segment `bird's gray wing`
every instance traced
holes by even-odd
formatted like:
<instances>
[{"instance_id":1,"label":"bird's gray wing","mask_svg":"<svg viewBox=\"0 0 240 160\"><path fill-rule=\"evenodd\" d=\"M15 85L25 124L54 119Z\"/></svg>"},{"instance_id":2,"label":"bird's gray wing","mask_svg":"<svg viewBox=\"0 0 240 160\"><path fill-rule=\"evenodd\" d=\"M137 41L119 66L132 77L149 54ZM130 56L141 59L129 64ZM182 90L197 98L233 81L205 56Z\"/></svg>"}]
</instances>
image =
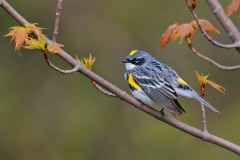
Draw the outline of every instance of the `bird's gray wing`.
<instances>
[{"instance_id":1,"label":"bird's gray wing","mask_svg":"<svg viewBox=\"0 0 240 160\"><path fill-rule=\"evenodd\" d=\"M154 101L159 104L165 109L175 116L175 115L179 115L182 114L182 111L185 112L178 102L177 99L178 96L176 92L170 84L164 77L163 73L161 71L154 67L146 66L148 67L137 67L132 70L132 72L133 78L136 82L147 95Z\"/></svg>"}]
</instances>

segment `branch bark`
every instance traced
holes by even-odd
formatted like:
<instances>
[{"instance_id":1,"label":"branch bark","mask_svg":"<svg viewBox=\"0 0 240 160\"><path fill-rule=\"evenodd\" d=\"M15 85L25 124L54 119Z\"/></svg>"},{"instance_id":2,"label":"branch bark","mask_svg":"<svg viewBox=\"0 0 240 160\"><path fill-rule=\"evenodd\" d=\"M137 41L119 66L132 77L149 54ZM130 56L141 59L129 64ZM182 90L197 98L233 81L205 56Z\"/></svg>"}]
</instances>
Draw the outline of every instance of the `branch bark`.
<instances>
[{"instance_id":1,"label":"branch bark","mask_svg":"<svg viewBox=\"0 0 240 160\"><path fill-rule=\"evenodd\" d=\"M56 15L54 28L53 37L52 41L55 43L57 39L58 31L59 22L60 18L60 14L62 9L62 0L58 0L57 10Z\"/></svg>"},{"instance_id":2,"label":"branch bark","mask_svg":"<svg viewBox=\"0 0 240 160\"><path fill-rule=\"evenodd\" d=\"M172 118L166 115L162 115L159 111L155 110L155 109L143 104L128 94L124 91L115 86L104 79L81 65L72 57L66 52L63 50L61 50L61 54L55 54L59 56L74 68L78 68L78 72L79 72L97 83L116 95L116 96L146 113L153 117L174 127L180 130L198 138L217 145L237 154L240 155L240 147L237 145L233 143L218 137L209 133L204 132L198 129ZM17 21L22 25L28 23L23 17L19 14L4 0L0 0L0 4L2 8L6 11ZM50 40L46 38L47 43L51 43L51 41ZM39 34L35 32L34 35L36 36Z\"/></svg>"},{"instance_id":3,"label":"branch bark","mask_svg":"<svg viewBox=\"0 0 240 160\"><path fill-rule=\"evenodd\" d=\"M225 66L218 63L212 59L206 56L205 56L202 54L198 52L197 51L193 45L191 41L192 40L188 40L187 38L187 42L189 47L195 55L210 63L215 66L219 68L220 69L224 70L225 71L233 71L238 70L240 69L240 65L232 66Z\"/></svg>"},{"instance_id":4,"label":"branch bark","mask_svg":"<svg viewBox=\"0 0 240 160\"><path fill-rule=\"evenodd\" d=\"M221 5L218 1L219 0L206 0L207 3L214 14L218 20L229 36L234 43L240 42L240 33L234 24L229 17L228 19L227 16L224 10ZM236 47L237 51L240 52L240 47Z\"/></svg>"},{"instance_id":5,"label":"branch bark","mask_svg":"<svg viewBox=\"0 0 240 160\"><path fill-rule=\"evenodd\" d=\"M67 70L63 70L59 68L52 64L50 60L49 61L49 57L48 54L44 53L44 57L49 67L50 67L59 72L63 74L69 74L75 72L77 72L79 70L79 66L74 67L73 69Z\"/></svg>"},{"instance_id":6,"label":"branch bark","mask_svg":"<svg viewBox=\"0 0 240 160\"><path fill-rule=\"evenodd\" d=\"M240 39L238 42L236 39L232 39L234 43L235 44L223 44L216 41L211 38L204 29L199 21L199 20L195 12L194 13L194 9L189 1L190 0L185 0L186 3L193 16L193 17L202 33L205 38L214 45L219 47L228 49L235 48L236 48L239 53L240 51L239 52L240 43ZM232 32L228 31L229 36L231 36L235 35L236 38L239 33L235 26L234 25L229 18L227 21L226 15L224 21L222 19L221 23L222 22L221 24L225 26L226 26L228 20L229 22L230 20L229 24L232 23L231 27L229 27L229 30L232 29L234 30ZM221 6L220 3L219 5ZM226 22L224 22L225 20Z\"/></svg>"}]
</instances>

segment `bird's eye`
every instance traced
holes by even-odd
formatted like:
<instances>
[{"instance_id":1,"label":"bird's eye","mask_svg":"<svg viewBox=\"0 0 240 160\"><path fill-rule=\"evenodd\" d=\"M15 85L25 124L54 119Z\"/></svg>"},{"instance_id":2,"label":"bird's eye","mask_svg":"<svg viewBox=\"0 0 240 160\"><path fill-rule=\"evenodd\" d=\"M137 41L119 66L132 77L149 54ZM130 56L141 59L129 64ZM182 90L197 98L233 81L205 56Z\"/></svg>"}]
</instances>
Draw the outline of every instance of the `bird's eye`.
<instances>
[{"instance_id":1,"label":"bird's eye","mask_svg":"<svg viewBox=\"0 0 240 160\"><path fill-rule=\"evenodd\" d=\"M139 59L135 59L134 63L135 61L135 63L139 63Z\"/></svg>"},{"instance_id":2,"label":"bird's eye","mask_svg":"<svg viewBox=\"0 0 240 160\"><path fill-rule=\"evenodd\" d=\"M130 60L131 63L137 65L142 65L144 63L144 59L140 58L142 59L136 58L134 58Z\"/></svg>"}]
</instances>

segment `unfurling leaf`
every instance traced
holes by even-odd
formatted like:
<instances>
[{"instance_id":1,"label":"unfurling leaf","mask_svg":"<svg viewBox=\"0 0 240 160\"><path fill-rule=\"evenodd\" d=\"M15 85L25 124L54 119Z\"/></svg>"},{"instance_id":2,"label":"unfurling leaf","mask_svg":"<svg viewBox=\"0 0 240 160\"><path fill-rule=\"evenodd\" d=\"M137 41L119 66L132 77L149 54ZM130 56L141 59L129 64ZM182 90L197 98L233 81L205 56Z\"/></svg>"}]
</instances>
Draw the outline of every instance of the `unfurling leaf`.
<instances>
[{"instance_id":1,"label":"unfurling leaf","mask_svg":"<svg viewBox=\"0 0 240 160\"><path fill-rule=\"evenodd\" d=\"M228 18L234 13L237 11L240 6L240 0L232 0L228 7L227 7L225 11L227 15Z\"/></svg>"},{"instance_id":2,"label":"unfurling leaf","mask_svg":"<svg viewBox=\"0 0 240 160\"><path fill-rule=\"evenodd\" d=\"M194 33L194 28L188 23L183 24L179 25L177 29L175 29L172 35L172 39L173 41L177 39L179 37L181 37L181 39L180 43L182 43L182 40L187 37L192 38L192 37Z\"/></svg>"},{"instance_id":3,"label":"unfurling leaf","mask_svg":"<svg viewBox=\"0 0 240 160\"><path fill-rule=\"evenodd\" d=\"M42 33L42 29L44 29L40 27L36 27L37 23L31 23L27 24L24 24L23 27L26 28L27 31L28 29L29 33L35 31L35 30L39 31L40 35Z\"/></svg>"},{"instance_id":4,"label":"unfurling leaf","mask_svg":"<svg viewBox=\"0 0 240 160\"><path fill-rule=\"evenodd\" d=\"M80 59L76 56L77 61L79 62L88 69L91 70L92 66L96 59L95 56L93 59L91 54L90 52L89 58L84 58L84 57Z\"/></svg>"},{"instance_id":5,"label":"unfurling leaf","mask_svg":"<svg viewBox=\"0 0 240 160\"><path fill-rule=\"evenodd\" d=\"M15 40L15 50L20 50L20 49L22 46L24 42L24 41L28 39L28 34L29 32L23 27L18 26L15 26L10 28L12 30L7 34L3 36L7 37L5 36L9 36L13 37L11 38L11 42L13 40Z\"/></svg>"},{"instance_id":6,"label":"unfurling leaf","mask_svg":"<svg viewBox=\"0 0 240 160\"><path fill-rule=\"evenodd\" d=\"M26 46L25 44L24 48L29 49L40 49L44 51L46 50L45 45L46 45L46 41L44 36L42 35L44 34L39 34L38 38L37 40L33 38L31 38L31 37L26 40Z\"/></svg>"},{"instance_id":7,"label":"unfurling leaf","mask_svg":"<svg viewBox=\"0 0 240 160\"><path fill-rule=\"evenodd\" d=\"M201 75L196 71L195 71L197 78L197 79L200 84L201 85L205 85L207 83L207 79L209 75L204 76L203 74Z\"/></svg>"},{"instance_id":8,"label":"unfurling leaf","mask_svg":"<svg viewBox=\"0 0 240 160\"><path fill-rule=\"evenodd\" d=\"M168 44L172 37L173 32L178 28L179 24L177 23L174 24L169 26L165 31L160 38L161 49L162 49Z\"/></svg>"},{"instance_id":9,"label":"unfurling leaf","mask_svg":"<svg viewBox=\"0 0 240 160\"><path fill-rule=\"evenodd\" d=\"M193 0L191 6L192 9L194 10L196 7L196 0Z\"/></svg>"},{"instance_id":10,"label":"unfurling leaf","mask_svg":"<svg viewBox=\"0 0 240 160\"><path fill-rule=\"evenodd\" d=\"M226 91L225 88L209 80L207 80L207 83L212 86L212 87L216 89L224 94L225 94L224 91Z\"/></svg>"},{"instance_id":11,"label":"unfurling leaf","mask_svg":"<svg viewBox=\"0 0 240 160\"><path fill-rule=\"evenodd\" d=\"M215 28L209 21L203 19L199 19L199 21L205 31L208 32L215 34L218 33L219 35L220 31ZM199 29L199 28L195 20L194 20L190 23L194 29Z\"/></svg>"},{"instance_id":12,"label":"unfurling leaf","mask_svg":"<svg viewBox=\"0 0 240 160\"><path fill-rule=\"evenodd\" d=\"M52 43L47 45L47 50L52 53L59 53L60 55L61 51L61 47L65 46L64 45L56 43Z\"/></svg>"},{"instance_id":13,"label":"unfurling leaf","mask_svg":"<svg viewBox=\"0 0 240 160\"><path fill-rule=\"evenodd\" d=\"M19 26L15 26L10 28L12 30L7 34L3 36L9 36L13 37L10 39L12 40L10 41L15 40L15 50L20 50L20 49L24 43L25 41L29 41L29 34L36 30L39 31L40 34L42 34L42 30L43 28L38 27L37 28L35 24L24 24L23 27Z\"/></svg>"},{"instance_id":14,"label":"unfurling leaf","mask_svg":"<svg viewBox=\"0 0 240 160\"><path fill-rule=\"evenodd\" d=\"M210 80L207 79L209 75L204 76L203 74L201 75L196 71L195 71L197 78L201 86L205 86L207 84L211 85L211 86L224 94L225 94L224 91L226 91L225 88L215 83Z\"/></svg>"}]
</instances>

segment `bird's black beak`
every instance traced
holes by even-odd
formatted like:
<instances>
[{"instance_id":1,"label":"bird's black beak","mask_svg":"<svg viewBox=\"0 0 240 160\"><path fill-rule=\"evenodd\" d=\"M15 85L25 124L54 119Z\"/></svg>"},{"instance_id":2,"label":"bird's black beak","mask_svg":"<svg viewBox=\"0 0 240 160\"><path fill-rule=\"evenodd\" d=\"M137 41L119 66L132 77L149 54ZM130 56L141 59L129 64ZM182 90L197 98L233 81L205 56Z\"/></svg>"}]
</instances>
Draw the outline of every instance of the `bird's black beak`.
<instances>
[{"instance_id":1,"label":"bird's black beak","mask_svg":"<svg viewBox=\"0 0 240 160\"><path fill-rule=\"evenodd\" d=\"M123 63L127 63L130 62L126 59L122 60Z\"/></svg>"}]
</instances>

